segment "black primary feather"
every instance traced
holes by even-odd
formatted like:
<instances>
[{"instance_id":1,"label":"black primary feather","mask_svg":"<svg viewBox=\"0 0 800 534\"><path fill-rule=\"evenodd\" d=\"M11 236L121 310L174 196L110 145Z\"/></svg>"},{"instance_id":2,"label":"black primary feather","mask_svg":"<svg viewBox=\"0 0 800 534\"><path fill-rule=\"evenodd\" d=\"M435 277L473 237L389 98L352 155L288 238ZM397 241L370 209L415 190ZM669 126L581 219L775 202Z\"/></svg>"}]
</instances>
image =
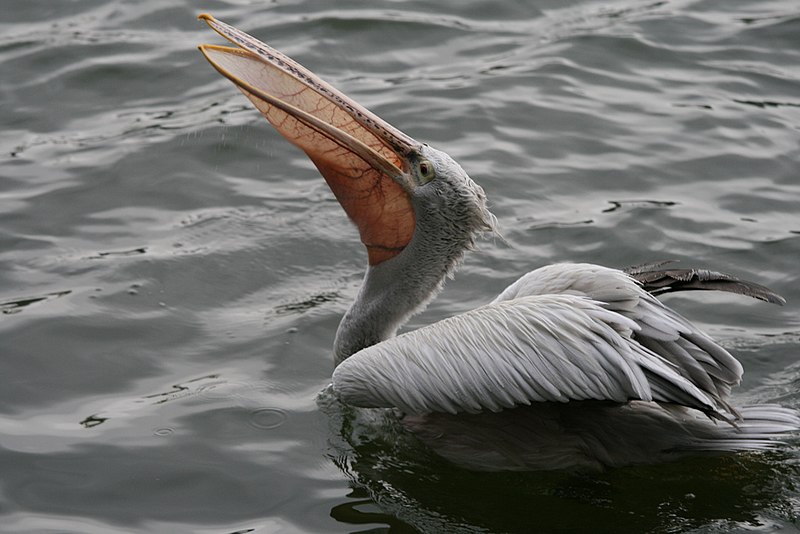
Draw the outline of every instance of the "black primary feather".
<instances>
[{"instance_id":1,"label":"black primary feather","mask_svg":"<svg viewBox=\"0 0 800 534\"><path fill-rule=\"evenodd\" d=\"M740 279L728 274L704 269L693 269L662 268L666 265L675 263L675 259L659 262L642 264L621 269L627 274L641 283L643 288L654 295L658 295L670 292L692 290L712 290L728 292L747 296L780 305L785 304L785 299L765 286L752 282Z\"/></svg>"}]
</instances>

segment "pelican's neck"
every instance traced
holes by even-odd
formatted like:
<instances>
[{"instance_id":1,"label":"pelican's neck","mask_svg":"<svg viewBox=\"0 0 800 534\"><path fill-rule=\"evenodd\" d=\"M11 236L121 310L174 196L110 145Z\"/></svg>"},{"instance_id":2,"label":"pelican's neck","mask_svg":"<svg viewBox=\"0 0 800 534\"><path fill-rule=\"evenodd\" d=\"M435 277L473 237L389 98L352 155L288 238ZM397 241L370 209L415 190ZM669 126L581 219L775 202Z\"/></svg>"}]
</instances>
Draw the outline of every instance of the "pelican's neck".
<instances>
[{"instance_id":1,"label":"pelican's neck","mask_svg":"<svg viewBox=\"0 0 800 534\"><path fill-rule=\"evenodd\" d=\"M336 365L358 351L394 336L397 330L415 313L419 312L440 290L446 278L454 269L464 253L473 244L473 232L472 228L456 231L452 228L436 224L428 225L424 219L418 220L414 237L407 247L398 255L377 265L368 267L363 283L355 300L343 318L338 328L334 345L334 355Z\"/></svg>"},{"instance_id":2,"label":"pelican's neck","mask_svg":"<svg viewBox=\"0 0 800 534\"><path fill-rule=\"evenodd\" d=\"M421 156L434 166L436 177L425 184L417 186L409 196L415 216L415 228L413 237L405 249L396 256L368 268L361 288L356 299L343 318L337 331L334 350L336 364L359 351L394 336L398 329L415 313L420 311L440 290L446 277L451 274L466 251L471 248L477 235L482 232L495 230L496 219L486 208L486 199L483 189L474 183L458 164L449 155L423 144L419 149Z\"/></svg>"}]
</instances>

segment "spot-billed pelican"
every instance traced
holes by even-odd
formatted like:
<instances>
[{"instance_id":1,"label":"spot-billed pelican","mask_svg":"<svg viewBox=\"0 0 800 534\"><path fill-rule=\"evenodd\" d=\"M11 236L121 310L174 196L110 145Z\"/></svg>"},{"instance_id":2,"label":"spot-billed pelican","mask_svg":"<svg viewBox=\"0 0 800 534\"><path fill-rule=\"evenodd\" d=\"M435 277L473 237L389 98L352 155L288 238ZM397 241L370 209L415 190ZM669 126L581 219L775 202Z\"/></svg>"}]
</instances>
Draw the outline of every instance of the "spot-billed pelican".
<instances>
[{"instance_id":1,"label":"spot-billed pelican","mask_svg":"<svg viewBox=\"0 0 800 534\"><path fill-rule=\"evenodd\" d=\"M657 264L622 270L587 264L554 264L526 273L488 305L395 337L398 328L430 301L479 234L495 230L496 218L487 210L485 193L450 156L402 133L288 57L239 30L204 14L200 18L237 47L202 45L199 49L216 69L236 85L282 135L309 155L360 234L369 258L361 291L339 324L334 345L333 390L341 401L360 408L394 408L404 425L444 457L469 468L526 470L655 462L683 453L764 449L800 426L796 411L773 405L733 407L728 393L742 378L743 367L728 351L653 296L661 292L686 289L723 289L778 303L784 300L764 287L711 271L666 269Z\"/></svg>"}]
</instances>

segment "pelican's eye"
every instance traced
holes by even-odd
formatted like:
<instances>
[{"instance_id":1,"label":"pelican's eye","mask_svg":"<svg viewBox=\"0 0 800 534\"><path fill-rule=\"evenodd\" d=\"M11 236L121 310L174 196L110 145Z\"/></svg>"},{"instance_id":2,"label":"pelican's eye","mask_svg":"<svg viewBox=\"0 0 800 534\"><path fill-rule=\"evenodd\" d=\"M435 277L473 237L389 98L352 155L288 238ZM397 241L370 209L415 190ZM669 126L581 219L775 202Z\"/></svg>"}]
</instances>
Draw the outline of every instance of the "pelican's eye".
<instances>
[{"instance_id":1,"label":"pelican's eye","mask_svg":"<svg viewBox=\"0 0 800 534\"><path fill-rule=\"evenodd\" d=\"M420 185L424 185L434 179L436 175L435 170L433 164L429 161L425 159L421 159L418 164L418 173L420 180Z\"/></svg>"}]
</instances>

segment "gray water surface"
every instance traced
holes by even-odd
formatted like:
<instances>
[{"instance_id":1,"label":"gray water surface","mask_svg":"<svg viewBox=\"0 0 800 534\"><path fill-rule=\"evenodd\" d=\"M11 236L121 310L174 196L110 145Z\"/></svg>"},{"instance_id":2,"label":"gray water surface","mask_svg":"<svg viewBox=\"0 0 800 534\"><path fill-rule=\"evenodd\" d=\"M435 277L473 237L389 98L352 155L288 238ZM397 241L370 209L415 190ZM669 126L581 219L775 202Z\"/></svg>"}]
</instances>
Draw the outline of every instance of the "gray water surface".
<instances>
[{"instance_id":1,"label":"gray water surface","mask_svg":"<svg viewBox=\"0 0 800 534\"><path fill-rule=\"evenodd\" d=\"M0 415L0 532L371 532L456 531L707 532L795 530L800 505L796 447L769 454L694 458L668 464L588 473L479 474L455 468L390 427L359 427L324 391L332 370L331 344L339 319L356 293L367 259L356 232L307 158L278 135L236 90L206 63L195 46L223 41L195 17L205 10L281 49L405 132L448 152L485 188L505 240L488 239L469 255L454 281L408 328L418 327L487 302L524 271L556 261L589 261L616 267L664 259L731 272L770 286L788 299L784 308L723 294L679 295L665 299L741 358L747 373L734 402L773 402L800 407L800 5L794 0L412 2L220 1L5 0L0 18Z\"/></svg>"}]
</instances>

